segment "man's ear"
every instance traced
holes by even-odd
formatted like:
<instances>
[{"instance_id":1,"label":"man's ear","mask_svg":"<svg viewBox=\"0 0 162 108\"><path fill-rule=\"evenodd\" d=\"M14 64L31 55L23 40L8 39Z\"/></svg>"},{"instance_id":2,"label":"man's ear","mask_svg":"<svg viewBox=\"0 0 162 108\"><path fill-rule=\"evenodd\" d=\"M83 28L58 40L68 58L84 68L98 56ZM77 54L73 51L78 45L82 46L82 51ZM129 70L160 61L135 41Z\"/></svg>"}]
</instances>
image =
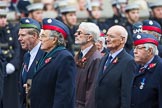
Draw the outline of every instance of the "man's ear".
<instances>
[{"instance_id":1,"label":"man's ear","mask_svg":"<svg viewBox=\"0 0 162 108\"><path fill-rule=\"evenodd\" d=\"M53 37L52 39L52 43L55 44L57 43L58 39L57 37Z\"/></svg>"},{"instance_id":2,"label":"man's ear","mask_svg":"<svg viewBox=\"0 0 162 108\"><path fill-rule=\"evenodd\" d=\"M91 41L93 38L93 36L92 35L88 35L87 41Z\"/></svg>"},{"instance_id":3,"label":"man's ear","mask_svg":"<svg viewBox=\"0 0 162 108\"><path fill-rule=\"evenodd\" d=\"M150 48L146 51L149 53L146 54L151 55L153 54L153 50L154 49Z\"/></svg>"}]
</instances>

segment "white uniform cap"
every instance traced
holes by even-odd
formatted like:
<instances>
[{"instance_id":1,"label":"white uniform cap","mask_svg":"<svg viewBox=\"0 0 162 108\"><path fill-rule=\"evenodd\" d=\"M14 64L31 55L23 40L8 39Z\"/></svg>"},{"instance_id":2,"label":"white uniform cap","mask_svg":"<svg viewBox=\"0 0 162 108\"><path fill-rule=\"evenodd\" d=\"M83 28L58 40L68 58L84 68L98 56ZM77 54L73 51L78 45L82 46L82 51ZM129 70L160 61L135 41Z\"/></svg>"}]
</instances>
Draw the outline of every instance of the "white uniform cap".
<instances>
[{"instance_id":1,"label":"white uniform cap","mask_svg":"<svg viewBox=\"0 0 162 108\"><path fill-rule=\"evenodd\" d=\"M42 10L44 5L41 3L34 3L32 4L28 6L27 5L27 9L29 12L35 10Z\"/></svg>"}]
</instances>

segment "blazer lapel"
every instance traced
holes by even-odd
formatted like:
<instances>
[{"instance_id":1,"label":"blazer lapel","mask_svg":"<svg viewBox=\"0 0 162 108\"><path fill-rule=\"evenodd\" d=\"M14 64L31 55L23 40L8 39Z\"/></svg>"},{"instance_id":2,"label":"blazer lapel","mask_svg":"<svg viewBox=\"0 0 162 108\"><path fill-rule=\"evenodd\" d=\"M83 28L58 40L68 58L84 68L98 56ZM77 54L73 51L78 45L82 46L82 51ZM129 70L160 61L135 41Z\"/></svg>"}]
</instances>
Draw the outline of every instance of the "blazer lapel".
<instances>
[{"instance_id":1,"label":"blazer lapel","mask_svg":"<svg viewBox=\"0 0 162 108\"><path fill-rule=\"evenodd\" d=\"M119 59L122 58L123 54L124 56L125 50L122 50L113 60L108 67L107 67L105 71L101 76L99 80L99 82L103 80L102 79L110 72L111 68L112 70L115 66L116 65L118 64L113 63L115 59ZM105 59L105 62L104 63L107 61ZM103 66L102 69L103 71ZM104 66L104 64L102 65Z\"/></svg>"}]
</instances>

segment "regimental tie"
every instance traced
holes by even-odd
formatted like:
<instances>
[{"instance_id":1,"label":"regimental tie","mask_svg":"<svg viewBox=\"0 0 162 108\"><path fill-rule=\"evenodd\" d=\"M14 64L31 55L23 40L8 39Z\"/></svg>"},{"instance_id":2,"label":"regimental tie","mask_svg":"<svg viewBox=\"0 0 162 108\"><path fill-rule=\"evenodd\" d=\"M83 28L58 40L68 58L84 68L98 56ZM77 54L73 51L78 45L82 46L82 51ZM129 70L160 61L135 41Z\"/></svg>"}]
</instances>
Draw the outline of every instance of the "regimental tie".
<instances>
[{"instance_id":1,"label":"regimental tie","mask_svg":"<svg viewBox=\"0 0 162 108\"><path fill-rule=\"evenodd\" d=\"M23 84L26 83L27 77L28 67L30 59L30 53L28 51L24 56L24 65L22 74Z\"/></svg>"},{"instance_id":2,"label":"regimental tie","mask_svg":"<svg viewBox=\"0 0 162 108\"><path fill-rule=\"evenodd\" d=\"M82 59L83 55L84 54L80 51L78 58L81 59Z\"/></svg>"},{"instance_id":3,"label":"regimental tie","mask_svg":"<svg viewBox=\"0 0 162 108\"><path fill-rule=\"evenodd\" d=\"M143 73L145 71L145 67L143 66L139 69L139 73Z\"/></svg>"},{"instance_id":4,"label":"regimental tie","mask_svg":"<svg viewBox=\"0 0 162 108\"><path fill-rule=\"evenodd\" d=\"M108 56L108 58L104 66L103 73L106 69L110 64L113 57L112 56Z\"/></svg>"}]
</instances>

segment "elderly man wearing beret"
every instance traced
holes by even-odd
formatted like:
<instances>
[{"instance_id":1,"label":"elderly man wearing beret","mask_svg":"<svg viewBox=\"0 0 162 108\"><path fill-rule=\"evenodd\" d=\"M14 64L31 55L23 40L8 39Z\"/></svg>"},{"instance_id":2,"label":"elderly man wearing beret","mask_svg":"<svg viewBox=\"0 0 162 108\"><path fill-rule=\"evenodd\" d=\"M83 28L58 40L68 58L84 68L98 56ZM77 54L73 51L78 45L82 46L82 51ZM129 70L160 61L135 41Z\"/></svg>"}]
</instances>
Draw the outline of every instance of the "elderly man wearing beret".
<instances>
[{"instance_id":1,"label":"elderly man wearing beret","mask_svg":"<svg viewBox=\"0 0 162 108\"><path fill-rule=\"evenodd\" d=\"M29 18L22 18L20 21L20 25L19 34L18 32L19 37L18 39L20 42L22 49L27 50L26 54L25 52L22 68L23 66L20 76L21 76L20 79L20 100L21 108L25 108L26 105L27 107L25 89L24 87L28 81L30 81L35 73L35 71L34 73L35 67L40 59L44 54L44 53L45 52L40 49L41 43L39 39L39 34L41 29L40 25L36 20Z\"/></svg>"},{"instance_id":2,"label":"elderly man wearing beret","mask_svg":"<svg viewBox=\"0 0 162 108\"><path fill-rule=\"evenodd\" d=\"M73 56L65 47L65 41L69 35L69 30L66 25L59 21L55 19L50 18L47 18L43 19L43 30L41 36L40 34L40 39L42 43L41 45L41 49L45 51L46 55L41 59L36 68L36 72L34 76L32 82L30 98L31 96L31 108L74 108L75 85L75 81L76 67L75 62Z\"/></svg>"},{"instance_id":3,"label":"elderly man wearing beret","mask_svg":"<svg viewBox=\"0 0 162 108\"><path fill-rule=\"evenodd\" d=\"M143 23L142 28L142 32L154 35L157 39L159 42L158 48L159 52L159 54L158 54L161 58L162 56L162 44L160 43L161 41L162 31L161 27L159 23L153 20L145 20L141 23Z\"/></svg>"},{"instance_id":4,"label":"elderly man wearing beret","mask_svg":"<svg viewBox=\"0 0 162 108\"><path fill-rule=\"evenodd\" d=\"M154 36L150 34L140 33L141 34L136 34L134 37L134 59L139 65L139 67L136 73L133 83L132 89L131 106L133 108L162 108L162 61L160 57L158 55L158 51L157 47L158 45L158 41Z\"/></svg>"}]
</instances>

